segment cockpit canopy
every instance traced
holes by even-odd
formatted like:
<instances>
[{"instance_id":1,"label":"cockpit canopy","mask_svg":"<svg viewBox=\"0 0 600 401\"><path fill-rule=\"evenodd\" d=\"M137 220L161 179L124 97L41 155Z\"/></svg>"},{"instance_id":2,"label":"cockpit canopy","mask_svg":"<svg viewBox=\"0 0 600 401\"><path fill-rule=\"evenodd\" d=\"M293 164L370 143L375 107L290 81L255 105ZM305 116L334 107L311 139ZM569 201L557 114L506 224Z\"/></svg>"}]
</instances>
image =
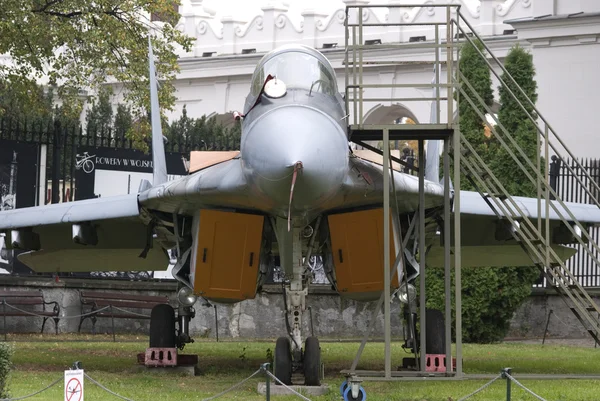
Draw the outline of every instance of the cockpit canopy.
<instances>
[{"instance_id":1,"label":"cockpit canopy","mask_svg":"<svg viewBox=\"0 0 600 401\"><path fill-rule=\"evenodd\" d=\"M265 55L261 60L256 68L252 78L251 92L247 102L253 103L252 98L256 100L269 74L282 81L288 89L303 89L315 93L323 93L329 95L336 95L338 90L334 70L326 58L319 52L306 46L294 45L281 47Z\"/></svg>"}]
</instances>

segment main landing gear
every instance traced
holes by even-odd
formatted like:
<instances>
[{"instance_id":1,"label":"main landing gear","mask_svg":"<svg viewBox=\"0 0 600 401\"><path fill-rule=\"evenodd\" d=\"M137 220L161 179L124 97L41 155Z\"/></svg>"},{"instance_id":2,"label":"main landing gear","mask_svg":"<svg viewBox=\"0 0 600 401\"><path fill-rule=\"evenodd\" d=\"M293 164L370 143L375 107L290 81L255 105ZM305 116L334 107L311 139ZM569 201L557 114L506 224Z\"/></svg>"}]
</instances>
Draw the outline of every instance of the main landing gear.
<instances>
[{"instance_id":1,"label":"main landing gear","mask_svg":"<svg viewBox=\"0 0 600 401\"><path fill-rule=\"evenodd\" d=\"M287 221L283 220L276 223L278 240L280 247L280 256L281 264L289 279L284 286L284 297L286 312L286 328L289 336L279 337L276 342L274 356L274 373L277 378L286 385L297 384L303 384L307 386L319 386L321 382L321 351L318 338L311 336L302 342L302 316L306 308L306 300L308 293L308 284L311 276L310 271L307 267L318 230L318 219L315 229L292 228L288 233L287 228ZM304 383L291 379L294 373L301 373L304 377ZM303 248L307 251L303 255Z\"/></svg>"}]
</instances>

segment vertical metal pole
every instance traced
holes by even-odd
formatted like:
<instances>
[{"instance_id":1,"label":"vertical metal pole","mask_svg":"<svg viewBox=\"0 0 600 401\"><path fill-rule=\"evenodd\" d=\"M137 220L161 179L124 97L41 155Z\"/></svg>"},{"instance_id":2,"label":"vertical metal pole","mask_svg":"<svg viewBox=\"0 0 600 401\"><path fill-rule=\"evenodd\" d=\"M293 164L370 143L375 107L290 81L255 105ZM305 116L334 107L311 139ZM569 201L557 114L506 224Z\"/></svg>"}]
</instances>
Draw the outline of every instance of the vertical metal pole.
<instances>
[{"instance_id":1,"label":"vertical metal pole","mask_svg":"<svg viewBox=\"0 0 600 401\"><path fill-rule=\"evenodd\" d=\"M425 207L424 180L424 168L425 164L424 141L420 138L418 142L419 173L418 171L419 189L419 224L418 228L419 236L419 256L420 300L420 367L421 371L425 371L426 367L426 335L427 331L426 324L426 305L425 282L425 277L426 273L425 268Z\"/></svg>"},{"instance_id":2,"label":"vertical metal pole","mask_svg":"<svg viewBox=\"0 0 600 401\"><path fill-rule=\"evenodd\" d=\"M446 373L452 372L451 335L452 318L451 311L451 254L450 250L451 242L450 224L451 226L450 194L449 139L445 137L443 147L443 161L444 175L443 179L444 187L444 225L443 229L444 247L444 277L445 299L445 321L446 361Z\"/></svg>"},{"instance_id":3,"label":"vertical metal pole","mask_svg":"<svg viewBox=\"0 0 600 401\"><path fill-rule=\"evenodd\" d=\"M113 307L114 306L110 305L111 318L112 330L113 338L113 342L116 342L115 332L114 319L114 314Z\"/></svg>"},{"instance_id":4,"label":"vertical metal pole","mask_svg":"<svg viewBox=\"0 0 600 401\"><path fill-rule=\"evenodd\" d=\"M545 251L545 264L546 268L550 268L550 225L549 212L550 194L548 182L549 182L549 168L548 163L545 163L544 169L545 189L545 244L546 242ZM545 161L549 160L549 137L548 126L549 125L545 124L544 153ZM538 151L539 154L539 148Z\"/></svg>"},{"instance_id":5,"label":"vertical metal pole","mask_svg":"<svg viewBox=\"0 0 600 401\"><path fill-rule=\"evenodd\" d=\"M350 60L349 59L349 53L348 49L349 39L348 14L348 8L346 8L345 11L344 30L345 28L345 46L344 50L345 54L344 57L345 63L344 61L345 81L345 107L346 105L345 112L346 114L350 112L349 107L349 92L348 88L349 84L349 68L348 64ZM347 123L351 120L348 118Z\"/></svg>"},{"instance_id":6,"label":"vertical metal pole","mask_svg":"<svg viewBox=\"0 0 600 401\"><path fill-rule=\"evenodd\" d=\"M507 383L506 398L507 401L511 401L511 381L509 377L507 376L511 374L511 368L506 368L502 370L502 376L506 379Z\"/></svg>"},{"instance_id":7,"label":"vertical metal pole","mask_svg":"<svg viewBox=\"0 0 600 401\"><path fill-rule=\"evenodd\" d=\"M267 374L265 374L266 380L266 401L270 401L270 376ZM267 368L268 370L268 367Z\"/></svg>"},{"instance_id":8,"label":"vertical metal pole","mask_svg":"<svg viewBox=\"0 0 600 401\"><path fill-rule=\"evenodd\" d=\"M454 52L453 43L453 26L451 16L451 11L449 5L446 8L447 25L446 34L446 58L447 80L447 119L448 127L450 127L453 122L453 88L452 84L453 80L453 50ZM457 24L460 17L457 13Z\"/></svg>"},{"instance_id":9,"label":"vertical metal pole","mask_svg":"<svg viewBox=\"0 0 600 401\"><path fill-rule=\"evenodd\" d=\"M547 335L548 328L551 316L553 312L553 309L551 309L548 315L547 321L545 327L542 344L543 345L545 344L545 340Z\"/></svg>"},{"instance_id":10,"label":"vertical metal pole","mask_svg":"<svg viewBox=\"0 0 600 401\"><path fill-rule=\"evenodd\" d=\"M541 168L541 133L542 132L538 131L536 137L536 166L537 170L535 173L534 177L536 177L537 183L537 211L538 215L537 222L537 229L540 234L542 233L542 199L542 183L540 178Z\"/></svg>"},{"instance_id":11,"label":"vertical metal pole","mask_svg":"<svg viewBox=\"0 0 600 401\"><path fill-rule=\"evenodd\" d=\"M358 10L359 14L359 49L359 100L360 98L359 107L359 124L362 128L363 122L363 53L362 49L363 43L363 8L359 6ZM386 164L383 165L386 166Z\"/></svg>"},{"instance_id":12,"label":"vertical metal pole","mask_svg":"<svg viewBox=\"0 0 600 401\"><path fill-rule=\"evenodd\" d=\"M218 320L217 307L215 303L213 306L214 307L215 325L216 341L219 342L219 335L218 324Z\"/></svg>"},{"instance_id":13,"label":"vertical metal pole","mask_svg":"<svg viewBox=\"0 0 600 401\"><path fill-rule=\"evenodd\" d=\"M435 84L438 86L435 88L436 98L436 121L432 123L440 124L441 119L440 114L441 114L440 87L441 64L440 63L440 52L441 48L439 34L439 25L435 25L435 78Z\"/></svg>"},{"instance_id":14,"label":"vertical metal pole","mask_svg":"<svg viewBox=\"0 0 600 401\"><path fill-rule=\"evenodd\" d=\"M387 166L389 165L389 132L387 128L383 130L383 209L384 220L383 224L384 250L384 303L384 337L385 345L384 349L385 355L385 378L391 378L391 345L390 298L390 205L390 193L389 170Z\"/></svg>"},{"instance_id":15,"label":"vertical metal pole","mask_svg":"<svg viewBox=\"0 0 600 401\"><path fill-rule=\"evenodd\" d=\"M7 339L7 335L6 320L6 303L5 299L2 300L3 310L3 315L4 333L4 340L6 343Z\"/></svg>"},{"instance_id":16,"label":"vertical metal pole","mask_svg":"<svg viewBox=\"0 0 600 401\"><path fill-rule=\"evenodd\" d=\"M353 52L352 61L353 88L352 100L353 104L353 121L355 126L358 120L357 99L357 87L356 89L357 81L357 74L356 65L357 61L356 52L356 44L357 40L356 35L356 26L352 26L352 54Z\"/></svg>"},{"instance_id":17,"label":"vertical metal pole","mask_svg":"<svg viewBox=\"0 0 600 401\"><path fill-rule=\"evenodd\" d=\"M61 134L60 136L61 126L60 121L57 120L54 125L53 140L53 153L52 176L52 186L51 203L55 204L60 202L60 152Z\"/></svg>"},{"instance_id":18,"label":"vertical metal pole","mask_svg":"<svg viewBox=\"0 0 600 401\"><path fill-rule=\"evenodd\" d=\"M448 121L453 129L454 169L454 200L453 204L454 210L454 257L455 279L455 294L456 358L457 362L456 367L456 377L462 377L462 296L461 261L461 239L460 194L461 183L460 168L461 164L460 141L460 128L457 120L454 124L452 104L453 94L452 75L453 41L452 28L447 35L448 51L447 58L448 100ZM447 17L451 28L450 9L447 7ZM459 66L459 62L457 62L456 70L458 77ZM457 25L460 18L460 13L457 16Z\"/></svg>"},{"instance_id":19,"label":"vertical metal pole","mask_svg":"<svg viewBox=\"0 0 600 401\"><path fill-rule=\"evenodd\" d=\"M36 204L39 206L46 204L47 196L46 189L47 181L46 177L47 159L47 144L40 144L40 152L39 175L39 179L37 183L38 187L38 200Z\"/></svg>"}]
</instances>

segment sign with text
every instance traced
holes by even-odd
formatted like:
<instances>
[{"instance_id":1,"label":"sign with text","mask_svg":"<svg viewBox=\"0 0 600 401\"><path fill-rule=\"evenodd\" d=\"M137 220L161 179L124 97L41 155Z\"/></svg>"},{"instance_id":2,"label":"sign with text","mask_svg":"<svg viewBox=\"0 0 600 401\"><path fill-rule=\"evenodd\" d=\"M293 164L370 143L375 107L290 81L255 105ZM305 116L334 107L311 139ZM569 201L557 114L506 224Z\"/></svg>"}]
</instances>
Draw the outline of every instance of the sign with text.
<instances>
[{"instance_id":1,"label":"sign with text","mask_svg":"<svg viewBox=\"0 0 600 401\"><path fill-rule=\"evenodd\" d=\"M82 146L77 149L75 172L77 187L75 198L76 200L137 193L142 178L152 182L152 171L153 167L152 154L132 149L122 149L87 147ZM188 174L184 165L184 158L181 153L166 153L167 171L171 179Z\"/></svg>"},{"instance_id":2,"label":"sign with text","mask_svg":"<svg viewBox=\"0 0 600 401\"><path fill-rule=\"evenodd\" d=\"M64 373L64 401L84 401L84 369L79 370L66 370Z\"/></svg>"}]
</instances>

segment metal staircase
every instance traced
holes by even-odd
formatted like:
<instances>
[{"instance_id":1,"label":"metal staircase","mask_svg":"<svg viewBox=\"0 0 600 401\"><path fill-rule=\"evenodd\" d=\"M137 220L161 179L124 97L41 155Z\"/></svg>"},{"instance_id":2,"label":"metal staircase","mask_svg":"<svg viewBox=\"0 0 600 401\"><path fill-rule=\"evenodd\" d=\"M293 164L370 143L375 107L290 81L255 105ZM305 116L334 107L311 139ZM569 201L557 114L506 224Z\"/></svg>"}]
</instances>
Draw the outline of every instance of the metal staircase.
<instances>
[{"instance_id":1,"label":"metal staircase","mask_svg":"<svg viewBox=\"0 0 600 401\"><path fill-rule=\"evenodd\" d=\"M579 163L536 107L461 13L459 5L381 6L389 9L388 21L384 23L370 22L367 11L378 6L347 6L345 67L346 73L346 99L351 137L361 142L380 137L382 130L394 140L423 135L430 139L445 138L450 130L454 136L454 166L471 182L512 236L547 278L548 284L558 292L580 322L599 345L600 309L561 259L554 248L557 232L580 245L582 250L600 267L600 248L590 235L585 225L580 223L555 191L550 186L548 177L550 156L554 155L564 160L571 158L574 164L564 163L593 204L599 207L600 186ZM544 151L531 161L517 143L458 68L459 47L467 42L473 44L477 39L482 43L487 54L476 50L498 81L518 104L538 130L538 143ZM537 218L532 218L508 192L472 145L459 130L454 100L455 96L465 99L482 120L486 121L486 114L494 118L496 125L491 127L492 135L512 159L516 169L520 169L537 189ZM434 102L434 120L427 124L408 125L369 125L363 113L376 102L401 102L408 104L419 101ZM400 67L421 64L435 67L435 80L431 83L397 84L368 84L363 81L363 70L374 65ZM399 31L410 27L414 33L428 31L434 40L412 43L382 43L369 37L368 28L379 26L393 27ZM405 22L401 16L404 9L412 9L416 7L427 8L432 16L427 22ZM429 97L416 97L407 89L431 88L433 95ZM422 49L420 57L413 51L402 53L408 49ZM551 214L560 220L560 224L550 222ZM369 61L372 54L378 54L378 61ZM387 50L390 55L381 57L380 50ZM578 176L582 172L586 176L583 180ZM461 236L458 228L454 236ZM458 248L461 239L455 239ZM446 83L440 82L444 74ZM397 15L397 22L391 19Z\"/></svg>"}]
</instances>

